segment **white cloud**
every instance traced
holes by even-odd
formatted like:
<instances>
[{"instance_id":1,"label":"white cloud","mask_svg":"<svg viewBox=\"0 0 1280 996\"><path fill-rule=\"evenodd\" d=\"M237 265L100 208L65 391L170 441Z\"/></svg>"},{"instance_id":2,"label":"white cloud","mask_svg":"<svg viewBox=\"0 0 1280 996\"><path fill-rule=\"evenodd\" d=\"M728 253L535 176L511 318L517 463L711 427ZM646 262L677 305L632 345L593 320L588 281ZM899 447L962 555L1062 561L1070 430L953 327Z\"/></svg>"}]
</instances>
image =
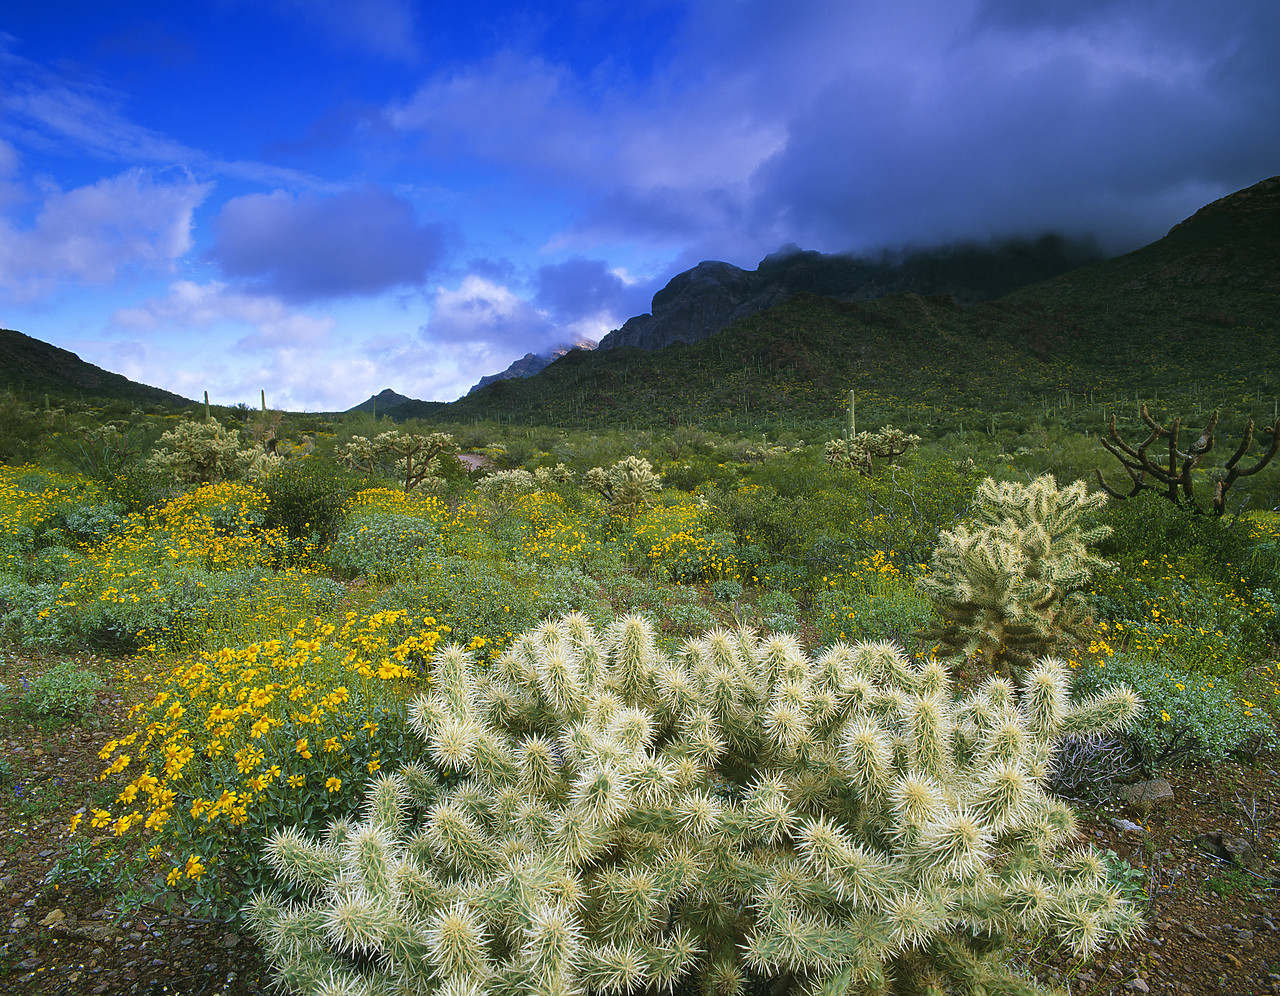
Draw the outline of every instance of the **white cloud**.
<instances>
[{"instance_id":1,"label":"white cloud","mask_svg":"<svg viewBox=\"0 0 1280 996\"><path fill-rule=\"evenodd\" d=\"M546 338L548 327L547 315L507 288L475 274L468 274L456 289L438 287L434 297L430 322L420 331L427 342L483 343L507 346L528 342L533 349L535 340Z\"/></svg>"},{"instance_id":2,"label":"white cloud","mask_svg":"<svg viewBox=\"0 0 1280 996\"><path fill-rule=\"evenodd\" d=\"M67 191L50 187L30 224L0 215L0 284L15 300L33 300L48 294L62 283L106 285L131 268L164 272L191 248L192 211L207 197L212 185L196 182L185 172L167 181L151 170L138 168Z\"/></svg>"},{"instance_id":3,"label":"white cloud","mask_svg":"<svg viewBox=\"0 0 1280 996\"><path fill-rule=\"evenodd\" d=\"M198 329L205 330L224 325L249 325L252 330L235 342L238 349L249 351L278 348L316 347L325 343L336 325L329 315L315 316L289 309L279 298L242 293L229 289L226 284L214 281L204 285L184 280L171 283L167 297L150 300L139 307L116 310L111 321L117 326L136 331L153 331L160 328L184 330Z\"/></svg>"}]
</instances>

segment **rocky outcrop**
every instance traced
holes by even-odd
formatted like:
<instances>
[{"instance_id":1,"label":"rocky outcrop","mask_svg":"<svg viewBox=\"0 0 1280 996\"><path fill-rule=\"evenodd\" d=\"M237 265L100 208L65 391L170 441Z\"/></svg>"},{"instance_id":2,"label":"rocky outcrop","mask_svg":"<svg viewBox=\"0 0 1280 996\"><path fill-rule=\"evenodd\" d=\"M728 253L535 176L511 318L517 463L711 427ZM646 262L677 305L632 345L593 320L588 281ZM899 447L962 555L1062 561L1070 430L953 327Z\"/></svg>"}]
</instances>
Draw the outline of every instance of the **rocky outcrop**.
<instances>
[{"instance_id":1,"label":"rocky outcrop","mask_svg":"<svg viewBox=\"0 0 1280 996\"><path fill-rule=\"evenodd\" d=\"M902 292L950 296L964 304L997 298L1017 288L1100 259L1095 247L1048 234L1036 240L1011 240L991 245L962 244L936 249L884 254L871 258L803 251L791 244L765 258L753 272L720 261L705 261L677 275L653 297L651 313L633 317L599 342L600 350L630 346L653 351L676 342L697 342L740 320L804 292L847 300L866 300Z\"/></svg>"},{"instance_id":2,"label":"rocky outcrop","mask_svg":"<svg viewBox=\"0 0 1280 996\"><path fill-rule=\"evenodd\" d=\"M589 340L581 340L571 345L561 345L543 354L527 353L500 373L485 376L469 390L468 395L496 381L533 376L573 349L594 349L597 345Z\"/></svg>"}]
</instances>

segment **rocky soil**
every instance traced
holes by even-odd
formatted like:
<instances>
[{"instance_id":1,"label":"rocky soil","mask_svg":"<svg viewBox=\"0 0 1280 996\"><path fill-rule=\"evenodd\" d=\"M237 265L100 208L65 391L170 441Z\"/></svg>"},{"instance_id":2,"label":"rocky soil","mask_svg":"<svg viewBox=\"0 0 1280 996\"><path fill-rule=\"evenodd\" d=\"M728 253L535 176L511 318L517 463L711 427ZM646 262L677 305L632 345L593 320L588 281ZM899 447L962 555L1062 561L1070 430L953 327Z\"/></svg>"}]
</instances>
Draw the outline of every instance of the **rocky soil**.
<instances>
[{"instance_id":1,"label":"rocky soil","mask_svg":"<svg viewBox=\"0 0 1280 996\"><path fill-rule=\"evenodd\" d=\"M160 911L120 912L111 892L88 883L46 884L45 878L66 843L65 829L72 814L108 790L94 779L103 766L97 755L126 705L121 695L109 685L84 721L58 726L33 721L13 705L13 692L52 662L0 652L0 681L11 691L0 707L0 992L7 994L185 994L256 994L268 990L269 974L252 939L235 927ZM1273 877L1280 847L1276 807L1280 799L1280 756L1263 756L1252 763L1183 770L1170 778L1173 801L1130 804L1118 799L1077 803L1084 839L1128 862L1130 881L1147 893L1147 934L1130 945L1081 964L1046 946L1024 952L1027 971L1075 996L1142 993L1249 996L1280 992L1280 879ZM111 664L85 657L80 661L110 678Z\"/></svg>"}]
</instances>

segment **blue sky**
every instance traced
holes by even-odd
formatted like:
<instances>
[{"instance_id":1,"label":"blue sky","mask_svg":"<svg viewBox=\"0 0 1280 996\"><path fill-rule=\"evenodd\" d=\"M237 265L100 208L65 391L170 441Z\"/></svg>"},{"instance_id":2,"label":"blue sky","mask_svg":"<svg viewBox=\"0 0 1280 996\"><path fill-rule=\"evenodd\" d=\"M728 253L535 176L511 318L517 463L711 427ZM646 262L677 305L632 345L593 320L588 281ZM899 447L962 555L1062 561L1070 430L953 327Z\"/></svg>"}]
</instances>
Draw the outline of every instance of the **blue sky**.
<instances>
[{"instance_id":1,"label":"blue sky","mask_svg":"<svg viewBox=\"0 0 1280 996\"><path fill-rule=\"evenodd\" d=\"M1148 243L1206 202L1280 171L1280 5L1271 0L750 0L417 3L403 0L200 0L102 4L45 0L0 11L0 324L74 351L90 362L189 397L256 404L261 388L275 408L342 410L386 387L419 399L450 400L528 351L604 334L641 311L669 277L705 258L751 267L781 245L854 252L1010 235L1091 234L1113 253Z\"/></svg>"}]
</instances>

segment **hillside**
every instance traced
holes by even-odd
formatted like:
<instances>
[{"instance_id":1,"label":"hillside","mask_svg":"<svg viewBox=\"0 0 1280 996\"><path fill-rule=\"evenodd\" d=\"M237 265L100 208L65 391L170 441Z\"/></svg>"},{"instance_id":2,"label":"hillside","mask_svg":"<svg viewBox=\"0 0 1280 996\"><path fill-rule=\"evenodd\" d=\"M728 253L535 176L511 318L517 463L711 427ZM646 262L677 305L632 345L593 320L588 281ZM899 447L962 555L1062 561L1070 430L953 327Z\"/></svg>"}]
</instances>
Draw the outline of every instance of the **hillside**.
<instances>
[{"instance_id":1,"label":"hillside","mask_svg":"<svg viewBox=\"0 0 1280 996\"><path fill-rule=\"evenodd\" d=\"M21 393L46 394L55 400L65 398L125 401L143 405L184 406L194 404L190 400L161 389L138 383L84 361L76 354L13 330L0 330L0 389L10 389Z\"/></svg>"},{"instance_id":2,"label":"hillside","mask_svg":"<svg viewBox=\"0 0 1280 996\"><path fill-rule=\"evenodd\" d=\"M964 306L948 295L899 294L861 303L802 294L741 321L701 342L648 351L630 348L572 352L533 378L498 382L448 406L405 404L397 414L463 420L482 418L569 425L652 425L658 412L664 424L711 420L732 424L803 423L832 419L847 389L857 389L865 418L892 418L914 426L983 425L994 415L1046 406L1069 393L1104 401L1185 393L1209 404L1236 397L1270 408L1280 389L1280 183L1277 176L1209 205L1147 247L1016 291L999 301Z\"/></svg>"},{"instance_id":3,"label":"hillside","mask_svg":"<svg viewBox=\"0 0 1280 996\"><path fill-rule=\"evenodd\" d=\"M896 293L946 294L963 303L975 303L1000 297L1020 287L1063 273L1101 258L1095 246L1047 234L1035 240L1008 239L987 245L965 243L866 257L803 251L791 245L765 258L752 272L720 261L705 261L677 275L653 297L651 313L635 316L600 341L600 350L633 346L644 349L660 349L677 342L692 343L703 340L729 326L802 293L848 300L866 301Z\"/></svg>"}]
</instances>

